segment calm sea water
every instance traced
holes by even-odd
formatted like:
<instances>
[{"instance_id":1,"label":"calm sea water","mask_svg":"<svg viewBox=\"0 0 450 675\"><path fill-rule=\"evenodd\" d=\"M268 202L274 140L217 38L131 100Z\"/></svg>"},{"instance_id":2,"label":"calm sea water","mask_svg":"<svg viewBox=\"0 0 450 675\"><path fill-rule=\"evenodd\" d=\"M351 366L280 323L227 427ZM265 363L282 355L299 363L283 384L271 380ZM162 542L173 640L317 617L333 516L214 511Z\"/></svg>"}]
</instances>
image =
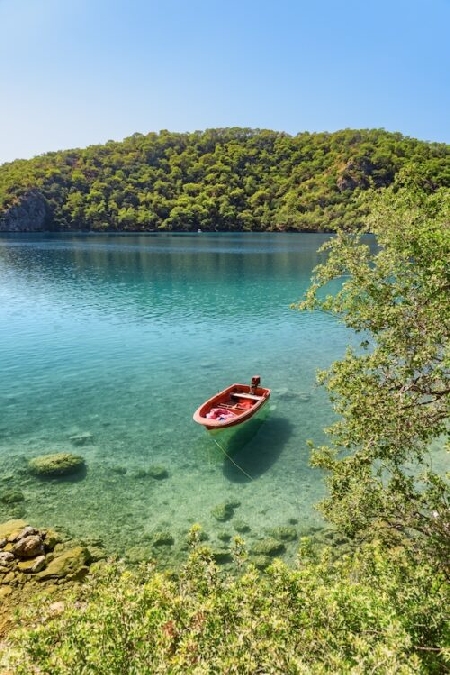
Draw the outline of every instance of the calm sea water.
<instances>
[{"instance_id":1,"label":"calm sea water","mask_svg":"<svg viewBox=\"0 0 450 675\"><path fill-rule=\"evenodd\" d=\"M21 516L36 526L62 528L75 537L100 538L109 551L139 559L150 553L165 559L180 556L191 524L200 523L213 547L218 547L241 531L250 545L276 527L295 526L299 536L322 523L313 507L323 494L322 474L308 466L307 439L323 440L322 429L333 419L325 392L315 386L315 372L341 355L352 335L323 313L300 313L288 307L304 293L325 235L243 234L202 234L188 235L167 234L132 236L2 235L0 239L0 493L19 488L25 501L0 504L0 520ZM246 381L260 373L263 385L272 388L270 415L252 438L238 438L230 459L191 418L199 403L232 382ZM77 480L39 480L28 473L27 461L37 455L65 451L84 456L88 472ZM234 516L226 521L216 520L214 509L225 502L234 503ZM173 545L153 546L155 532L171 533ZM158 481L146 473L154 465L164 466L169 477ZM86 445L74 446L73 436L86 434ZM285 555L293 555L295 540Z\"/></svg>"}]
</instances>

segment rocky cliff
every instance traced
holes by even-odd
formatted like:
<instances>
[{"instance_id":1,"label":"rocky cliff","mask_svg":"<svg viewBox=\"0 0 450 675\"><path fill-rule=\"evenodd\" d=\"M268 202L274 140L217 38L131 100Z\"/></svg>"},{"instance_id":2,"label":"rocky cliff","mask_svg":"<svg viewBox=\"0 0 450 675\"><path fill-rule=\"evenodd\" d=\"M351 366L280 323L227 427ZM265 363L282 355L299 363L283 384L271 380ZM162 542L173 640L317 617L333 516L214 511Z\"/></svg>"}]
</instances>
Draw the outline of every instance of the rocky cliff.
<instances>
[{"instance_id":1,"label":"rocky cliff","mask_svg":"<svg viewBox=\"0 0 450 675\"><path fill-rule=\"evenodd\" d=\"M9 232L18 232L41 231L46 229L48 218L48 210L47 203L43 195L38 190L30 190L0 216L0 231Z\"/></svg>"}]
</instances>

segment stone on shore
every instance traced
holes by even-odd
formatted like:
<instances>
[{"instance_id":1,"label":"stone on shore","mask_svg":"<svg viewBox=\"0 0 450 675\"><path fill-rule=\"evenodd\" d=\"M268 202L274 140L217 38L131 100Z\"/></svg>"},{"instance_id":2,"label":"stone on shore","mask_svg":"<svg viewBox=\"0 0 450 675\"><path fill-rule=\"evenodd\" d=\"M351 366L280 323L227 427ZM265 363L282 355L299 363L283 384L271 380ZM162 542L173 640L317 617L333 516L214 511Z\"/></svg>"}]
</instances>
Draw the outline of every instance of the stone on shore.
<instances>
[{"instance_id":1,"label":"stone on shore","mask_svg":"<svg viewBox=\"0 0 450 675\"><path fill-rule=\"evenodd\" d=\"M47 581L51 579L59 579L68 577L72 579L82 578L89 571L87 566L90 561L90 554L88 548L81 546L77 546L63 552L52 560L47 567L36 575L37 581Z\"/></svg>"},{"instance_id":2,"label":"stone on shore","mask_svg":"<svg viewBox=\"0 0 450 675\"><path fill-rule=\"evenodd\" d=\"M19 535L27 525L26 521L19 519L12 519L0 524L0 540L4 539L9 540L15 535Z\"/></svg>"}]
</instances>

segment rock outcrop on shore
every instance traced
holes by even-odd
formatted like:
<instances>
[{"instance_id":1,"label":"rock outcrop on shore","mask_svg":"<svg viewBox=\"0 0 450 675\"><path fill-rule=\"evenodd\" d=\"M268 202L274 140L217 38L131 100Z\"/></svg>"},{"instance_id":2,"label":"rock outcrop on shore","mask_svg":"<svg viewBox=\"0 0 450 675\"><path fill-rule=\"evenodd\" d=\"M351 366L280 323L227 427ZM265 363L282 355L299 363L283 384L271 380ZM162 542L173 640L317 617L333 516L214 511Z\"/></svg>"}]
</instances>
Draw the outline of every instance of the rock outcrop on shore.
<instances>
[{"instance_id":1,"label":"rock outcrop on shore","mask_svg":"<svg viewBox=\"0 0 450 675\"><path fill-rule=\"evenodd\" d=\"M91 563L107 556L97 548L93 549L68 539L50 529L39 529L29 526L26 521L17 519L0 524L0 635L8 628L13 610L19 608L32 594L48 586L52 589L82 580L88 573Z\"/></svg>"},{"instance_id":2,"label":"rock outcrop on shore","mask_svg":"<svg viewBox=\"0 0 450 675\"><path fill-rule=\"evenodd\" d=\"M48 228L48 207L46 199L39 190L34 189L27 192L14 204L7 209L0 217L0 231L9 232L28 232L43 231Z\"/></svg>"}]
</instances>

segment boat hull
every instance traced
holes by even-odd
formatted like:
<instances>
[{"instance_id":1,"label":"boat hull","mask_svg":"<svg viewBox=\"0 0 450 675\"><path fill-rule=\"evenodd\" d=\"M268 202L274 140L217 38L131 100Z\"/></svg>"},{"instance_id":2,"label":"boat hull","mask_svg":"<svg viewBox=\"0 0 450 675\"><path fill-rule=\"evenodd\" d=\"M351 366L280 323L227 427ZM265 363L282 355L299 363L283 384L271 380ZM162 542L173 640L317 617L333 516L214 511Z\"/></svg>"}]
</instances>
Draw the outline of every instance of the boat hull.
<instances>
[{"instance_id":1,"label":"boat hull","mask_svg":"<svg viewBox=\"0 0 450 675\"><path fill-rule=\"evenodd\" d=\"M268 404L270 397L270 390L259 386L253 386L236 383L219 392L199 406L193 416L194 421L201 425L212 434L246 424Z\"/></svg>"}]
</instances>

